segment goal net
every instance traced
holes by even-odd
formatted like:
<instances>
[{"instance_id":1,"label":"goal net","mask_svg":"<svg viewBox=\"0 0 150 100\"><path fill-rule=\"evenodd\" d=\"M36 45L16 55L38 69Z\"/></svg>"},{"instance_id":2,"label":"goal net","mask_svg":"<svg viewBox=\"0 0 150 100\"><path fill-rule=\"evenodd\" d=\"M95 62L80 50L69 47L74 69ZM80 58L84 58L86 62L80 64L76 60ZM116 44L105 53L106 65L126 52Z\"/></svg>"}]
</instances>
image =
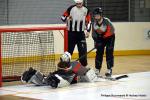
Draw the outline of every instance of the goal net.
<instances>
[{"instance_id":1,"label":"goal net","mask_svg":"<svg viewBox=\"0 0 150 100\"><path fill-rule=\"evenodd\" d=\"M47 27L37 26L20 27L18 27L0 27L0 35L1 39L0 44L1 49L0 50L0 80L2 84L2 81L11 81L20 79L21 74L30 67L32 67L40 71L46 75L50 72L52 72L56 70L57 69L55 63L55 49L54 51L55 45L54 41L55 35L55 33L57 33L61 32L61 35L65 35L65 37L67 33L66 28L65 26L60 27L60 26ZM66 45L64 45L64 50L66 49ZM68 39L63 39L66 40Z\"/></svg>"}]
</instances>

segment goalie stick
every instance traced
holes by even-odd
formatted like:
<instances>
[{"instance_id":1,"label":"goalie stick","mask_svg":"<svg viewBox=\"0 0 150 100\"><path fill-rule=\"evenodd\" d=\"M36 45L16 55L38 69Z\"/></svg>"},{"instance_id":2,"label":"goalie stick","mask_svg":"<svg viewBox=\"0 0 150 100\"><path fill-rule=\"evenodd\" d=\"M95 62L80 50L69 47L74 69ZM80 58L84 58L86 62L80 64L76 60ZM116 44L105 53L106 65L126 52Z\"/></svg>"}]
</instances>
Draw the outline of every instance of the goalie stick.
<instances>
[{"instance_id":1,"label":"goalie stick","mask_svg":"<svg viewBox=\"0 0 150 100\"><path fill-rule=\"evenodd\" d=\"M122 75L118 76L113 78L113 77L100 76L97 77L102 78L107 80L114 81L119 80L123 78L127 78L129 76L127 75Z\"/></svg>"}]
</instances>

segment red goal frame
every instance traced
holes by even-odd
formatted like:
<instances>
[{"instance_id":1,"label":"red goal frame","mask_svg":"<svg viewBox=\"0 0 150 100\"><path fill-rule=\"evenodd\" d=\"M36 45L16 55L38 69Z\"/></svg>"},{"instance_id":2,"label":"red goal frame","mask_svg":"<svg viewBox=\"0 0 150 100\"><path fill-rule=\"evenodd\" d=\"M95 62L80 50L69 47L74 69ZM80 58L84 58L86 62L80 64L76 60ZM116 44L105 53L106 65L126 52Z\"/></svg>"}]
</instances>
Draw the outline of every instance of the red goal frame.
<instances>
[{"instance_id":1,"label":"red goal frame","mask_svg":"<svg viewBox=\"0 0 150 100\"><path fill-rule=\"evenodd\" d=\"M21 32L36 31L41 31L56 30L63 30L64 34L64 51L67 51L68 47L67 43L68 41L68 34L67 27L65 26L42 26L42 24L40 28L40 26L36 26L22 27L17 26L19 27L10 27L12 26L6 27L8 26L4 27L0 27L0 88L2 85L2 81L3 83L2 76L3 78L2 73L2 53L1 55L2 51L2 44L1 46L2 42L2 37L1 37L3 32Z\"/></svg>"}]
</instances>

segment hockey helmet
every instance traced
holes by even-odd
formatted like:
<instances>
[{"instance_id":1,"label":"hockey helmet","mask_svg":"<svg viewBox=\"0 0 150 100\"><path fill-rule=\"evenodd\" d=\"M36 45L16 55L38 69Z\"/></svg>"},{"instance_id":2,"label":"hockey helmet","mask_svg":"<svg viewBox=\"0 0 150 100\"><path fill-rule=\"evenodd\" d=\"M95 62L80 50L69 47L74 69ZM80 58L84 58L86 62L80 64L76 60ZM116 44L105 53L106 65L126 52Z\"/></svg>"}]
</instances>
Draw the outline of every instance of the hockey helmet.
<instances>
[{"instance_id":1,"label":"hockey helmet","mask_svg":"<svg viewBox=\"0 0 150 100\"><path fill-rule=\"evenodd\" d=\"M102 12L102 8L98 7L94 9L93 14L94 15L98 15L102 16L103 10Z\"/></svg>"},{"instance_id":2,"label":"hockey helmet","mask_svg":"<svg viewBox=\"0 0 150 100\"><path fill-rule=\"evenodd\" d=\"M63 62L70 62L71 60L71 54L69 52L65 52L60 58L60 61Z\"/></svg>"},{"instance_id":3,"label":"hockey helmet","mask_svg":"<svg viewBox=\"0 0 150 100\"><path fill-rule=\"evenodd\" d=\"M75 3L83 3L83 0L74 0Z\"/></svg>"}]
</instances>

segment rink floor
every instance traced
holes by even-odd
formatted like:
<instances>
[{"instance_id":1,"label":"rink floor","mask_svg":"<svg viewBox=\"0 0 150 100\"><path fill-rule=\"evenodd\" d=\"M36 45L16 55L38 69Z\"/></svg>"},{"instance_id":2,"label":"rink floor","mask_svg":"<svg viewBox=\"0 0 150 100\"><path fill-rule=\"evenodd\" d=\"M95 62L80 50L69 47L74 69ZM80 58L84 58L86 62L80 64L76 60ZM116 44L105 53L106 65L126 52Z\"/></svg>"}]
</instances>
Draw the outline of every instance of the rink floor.
<instances>
[{"instance_id":1,"label":"rink floor","mask_svg":"<svg viewBox=\"0 0 150 100\"><path fill-rule=\"evenodd\" d=\"M108 80L100 82L92 83L80 83L72 85L68 87L53 89L51 87L45 86L35 86L30 84L24 85L9 86L1 87L0 90L0 100L44 100L150 100L150 72L139 72L137 73L131 73L127 75L130 77L122 79L121 79L117 81L110 81Z\"/></svg>"}]
</instances>

